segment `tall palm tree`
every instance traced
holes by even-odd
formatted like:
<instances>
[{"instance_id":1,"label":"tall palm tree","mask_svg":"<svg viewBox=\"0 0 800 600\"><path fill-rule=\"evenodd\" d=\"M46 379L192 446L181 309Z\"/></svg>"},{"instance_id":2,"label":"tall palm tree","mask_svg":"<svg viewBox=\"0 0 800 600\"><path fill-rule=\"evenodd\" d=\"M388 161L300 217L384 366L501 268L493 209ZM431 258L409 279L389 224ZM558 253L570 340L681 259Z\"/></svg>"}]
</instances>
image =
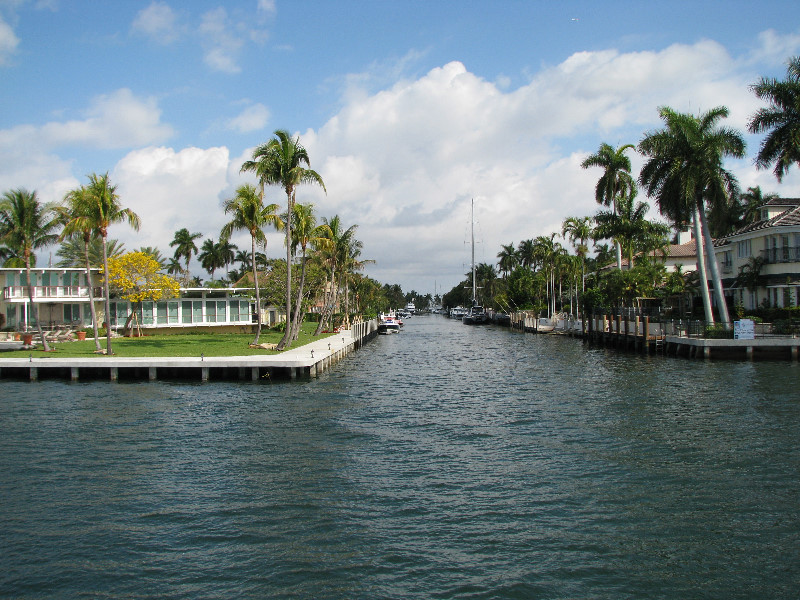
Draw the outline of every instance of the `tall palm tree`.
<instances>
[{"instance_id":1,"label":"tall palm tree","mask_svg":"<svg viewBox=\"0 0 800 600\"><path fill-rule=\"evenodd\" d=\"M63 241L67 238L75 242L82 241L84 265L88 291L90 312L96 350L98 353L101 349L96 311L94 301L90 251L92 240L102 241L96 234L94 227L92 199L83 185L81 187L71 191L64 197L64 204L59 208L64 228L58 241ZM100 248L101 257L102 261L102 248ZM61 254L61 248L57 254Z\"/></svg>"},{"instance_id":2,"label":"tall palm tree","mask_svg":"<svg viewBox=\"0 0 800 600\"><path fill-rule=\"evenodd\" d=\"M190 233L187 228L183 228L175 232L174 238L169 245L175 248L174 255L176 259L185 259L186 263L184 274L184 284L188 286L189 278L189 266L192 255L198 253L198 249L195 243L196 240L202 237L202 233Z\"/></svg>"},{"instance_id":3,"label":"tall palm tree","mask_svg":"<svg viewBox=\"0 0 800 600\"><path fill-rule=\"evenodd\" d=\"M646 188L649 196L655 196L661 213L677 224L683 225L694 218L698 256L698 271L705 277L701 247L705 247L720 318L727 328L729 317L711 236L705 213L706 204L730 202L738 193L738 184L733 174L724 168L722 162L725 157L742 158L745 152L745 143L739 131L718 126L719 120L728 116L728 108L720 106L696 116L679 113L668 107L659 108L659 112L666 125L664 129L649 133L639 144L639 152L649 157L640 174L640 181ZM713 322L707 288L707 279L701 281L701 291L705 287L704 301L707 321Z\"/></svg>"},{"instance_id":4,"label":"tall palm tree","mask_svg":"<svg viewBox=\"0 0 800 600\"><path fill-rule=\"evenodd\" d=\"M257 147L253 152L253 158L242 165L240 171L250 171L255 173L263 189L264 185L280 185L287 195L286 244L287 278L286 301L286 317L288 322L291 311L291 230L296 188L299 184L310 183L317 184L325 190L324 182L317 172L309 168L310 162L307 151L300 143L299 137L293 138L286 130L275 130L275 137L268 142ZM283 350L290 340L291 332L288 326L278 346L278 350Z\"/></svg>"},{"instance_id":5,"label":"tall palm tree","mask_svg":"<svg viewBox=\"0 0 800 600\"><path fill-rule=\"evenodd\" d=\"M107 173L101 176L93 173L89 177L89 183L85 188L88 198L87 205L90 209L87 214L87 218L93 223L93 229L98 232L102 240L105 305L105 312L107 325L106 332L106 353L109 357L112 353L111 337L110 288L108 275L108 229L110 225L116 223L127 222L134 230L138 231L140 226L140 220L137 214L130 209L121 206L116 190L116 186L111 185Z\"/></svg>"},{"instance_id":6,"label":"tall palm tree","mask_svg":"<svg viewBox=\"0 0 800 600\"><path fill-rule=\"evenodd\" d=\"M496 255L499 260L498 265L504 279L506 279L508 275L519 263L517 252L514 247L513 243L509 244L505 244L501 246L501 251Z\"/></svg>"},{"instance_id":7,"label":"tall palm tree","mask_svg":"<svg viewBox=\"0 0 800 600\"><path fill-rule=\"evenodd\" d=\"M294 221L295 225L293 229L292 242L295 255L298 245L302 253L301 260L301 274L292 323L292 331L290 341L298 340L302 317L302 300L306 274L307 248L309 244L315 248L329 248L332 244L330 237L330 227L326 224L317 225L312 204L305 204L295 203L294 208Z\"/></svg>"},{"instance_id":8,"label":"tall palm tree","mask_svg":"<svg viewBox=\"0 0 800 600\"><path fill-rule=\"evenodd\" d=\"M764 195L759 185L754 187L748 187L746 192L742 193L740 197L743 212L742 217L742 224L745 225L754 223L761 220L761 208L771 200L778 198L777 194L772 193Z\"/></svg>"},{"instance_id":9,"label":"tall palm tree","mask_svg":"<svg viewBox=\"0 0 800 600\"><path fill-rule=\"evenodd\" d=\"M353 225L345 229L338 214L330 219L323 217L323 223L328 226L330 243L320 251L322 261L329 274L329 281L328 290L325 294L322 317L314 334L319 335L332 316L338 299L338 283L339 269L345 270L347 262L352 254L351 247L355 242L355 232L358 226Z\"/></svg>"},{"instance_id":10,"label":"tall palm tree","mask_svg":"<svg viewBox=\"0 0 800 600\"><path fill-rule=\"evenodd\" d=\"M229 274L229 266L234 263L236 258L236 251L238 250L238 246L232 243L228 240L221 240L217 243L219 255L222 261L222 266L224 266L226 270L226 279L230 279Z\"/></svg>"},{"instance_id":11,"label":"tall palm tree","mask_svg":"<svg viewBox=\"0 0 800 600\"><path fill-rule=\"evenodd\" d=\"M201 266L210 274L213 282L216 269L223 267L225 264L222 254L222 248L219 243L215 243L213 238L208 238L202 244L198 258L201 262Z\"/></svg>"},{"instance_id":12,"label":"tall palm tree","mask_svg":"<svg viewBox=\"0 0 800 600\"><path fill-rule=\"evenodd\" d=\"M620 198L629 194L636 188L635 180L631 175L631 163L629 157L624 153L629 149L634 148L633 144L625 144L616 149L606 143L602 143L597 153L591 155L584 160L581 165L584 169L595 166L603 168L604 172L597 183L595 196L597 203L606 206L611 206L613 214L617 212L617 204ZM615 240L617 255L617 268L621 271L621 245Z\"/></svg>"},{"instance_id":13,"label":"tall palm tree","mask_svg":"<svg viewBox=\"0 0 800 600\"><path fill-rule=\"evenodd\" d=\"M520 241L517 250L517 255L520 265L534 271L537 260L536 247L533 239L529 239Z\"/></svg>"},{"instance_id":14,"label":"tall palm tree","mask_svg":"<svg viewBox=\"0 0 800 600\"><path fill-rule=\"evenodd\" d=\"M0 204L0 242L15 251L17 255L24 259L26 272L28 295L32 316L35 321L45 352L50 350L38 317L38 311L35 303L31 273L31 260L34 250L47 246L55 242L58 236L55 232L60 225L60 221L56 206L51 203L41 204L35 192L30 192L24 189L17 189L5 193Z\"/></svg>"},{"instance_id":15,"label":"tall palm tree","mask_svg":"<svg viewBox=\"0 0 800 600\"><path fill-rule=\"evenodd\" d=\"M262 197L253 185L246 184L237 188L235 196L224 201L223 206L225 214L230 214L233 219L224 225L220 233L220 240L227 242L230 238L234 230L247 230L251 236L251 265L256 297L256 333L253 344L258 344L261 331L261 308L260 291L256 265L256 244L266 246L267 240L262 228L271 225L281 228L280 218L276 212L278 208L278 204L263 205Z\"/></svg>"},{"instance_id":16,"label":"tall palm tree","mask_svg":"<svg viewBox=\"0 0 800 600\"><path fill-rule=\"evenodd\" d=\"M779 183L793 163L800 165L800 57L793 57L788 61L786 80L781 82L774 78L761 78L759 82L751 86L751 90L761 99L769 102L769 106L758 110L747 125L751 133L768 133L763 141L756 159L757 168L766 168L774 163L774 173Z\"/></svg>"},{"instance_id":17,"label":"tall palm tree","mask_svg":"<svg viewBox=\"0 0 800 600\"><path fill-rule=\"evenodd\" d=\"M586 217L569 217L565 219L562 225L562 234L575 248L577 257L580 257L581 265L581 291L584 291L585 267L586 257L589 251L588 244L589 239L591 239L593 234L592 218Z\"/></svg>"}]
</instances>

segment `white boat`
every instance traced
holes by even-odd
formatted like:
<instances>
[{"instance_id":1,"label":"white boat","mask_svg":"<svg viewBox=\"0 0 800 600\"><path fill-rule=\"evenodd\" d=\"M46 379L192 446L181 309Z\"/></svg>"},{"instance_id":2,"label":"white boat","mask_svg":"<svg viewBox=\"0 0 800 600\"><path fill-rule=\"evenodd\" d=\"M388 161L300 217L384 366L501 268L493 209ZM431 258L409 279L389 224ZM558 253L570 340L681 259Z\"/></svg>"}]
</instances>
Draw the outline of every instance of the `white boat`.
<instances>
[{"instance_id":1,"label":"white boat","mask_svg":"<svg viewBox=\"0 0 800 600\"><path fill-rule=\"evenodd\" d=\"M413 302L409 302L406 306L404 311L411 315L415 315L416 309L415 305Z\"/></svg>"},{"instance_id":2,"label":"white boat","mask_svg":"<svg viewBox=\"0 0 800 600\"><path fill-rule=\"evenodd\" d=\"M393 314L389 313L390 314L381 314L379 318L378 327L378 334L386 334L399 333L400 329L402 326L402 321Z\"/></svg>"},{"instance_id":3,"label":"white boat","mask_svg":"<svg viewBox=\"0 0 800 600\"><path fill-rule=\"evenodd\" d=\"M557 319L553 319L542 317L538 319L536 331L539 333L548 333L553 332L557 323Z\"/></svg>"},{"instance_id":4,"label":"white boat","mask_svg":"<svg viewBox=\"0 0 800 600\"><path fill-rule=\"evenodd\" d=\"M475 305L463 316L462 321L465 324L483 324L488 322L488 318L485 311L483 307L479 305Z\"/></svg>"}]
</instances>

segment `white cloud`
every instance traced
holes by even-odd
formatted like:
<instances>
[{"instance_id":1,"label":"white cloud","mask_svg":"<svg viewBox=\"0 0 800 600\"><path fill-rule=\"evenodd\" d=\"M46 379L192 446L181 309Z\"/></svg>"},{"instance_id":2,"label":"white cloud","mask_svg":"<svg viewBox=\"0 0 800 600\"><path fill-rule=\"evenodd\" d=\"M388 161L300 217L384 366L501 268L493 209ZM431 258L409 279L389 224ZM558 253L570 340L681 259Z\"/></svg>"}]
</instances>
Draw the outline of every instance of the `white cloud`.
<instances>
[{"instance_id":1,"label":"white cloud","mask_svg":"<svg viewBox=\"0 0 800 600\"><path fill-rule=\"evenodd\" d=\"M64 122L51 122L38 129L46 145L83 145L99 148L122 148L164 141L173 134L172 128L160 121L161 112L154 97L138 98L129 89L123 88L111 93L95 97L86 112L84 119Z\"/></svg>"},{"instance_id":2,"label":"white cloud","mask_svg":"<svg viewBox=\"0 0 800 600\"><path fill-rule=\"evenodd\" d=\"M169 5L161 2L152 2L149 6L141 10L136 16L132 24L132 32L139 33L145 35L162 44L168 44L178 39L179 33L176 22L176 15Z\"/></svg>"},{"instance_id":3,"label":"white cloud","mask_svg":"<svg viewBox=\"0 0 800 600\"><path fill-rule=\"evenodd\" d=\"M338 213L346 224L359 223L364 257L378 260L366 272L382 281L432 290L434 278L447 289L462 279L468 257L469 198L474 198L482 242L475 258L493 264L501 245L559 231L564 217L595 214L594 186L600 174L580 168L581 160L605 141L612 144L637 143L647 130L662 127L656 110L662 105L694 113L724 104L732 110L725 124L743 130L757 103L747 87L754 79L752 68L714 41L704 40L692 45L675 44L660 51L622 53L614 50L575 53L562 63L538 72L527 85L507 92L503 78L491 83L469 72L462 63L453 62L434 69L416 80L401 80L389 88L371 93L372 77L349 76L342 109L321 128L301 134L314 166L326 181L328 195L311 188L298 191L298 201L314 201L322 217ZM743 175L755 173L750 162L743 166ZM798 193L783 185L783 195ZM560 146L582 149L564 152ZM651 207L651 217L657 217L656 207Z\"/></svg>"},{"instance_id":4,"label":"white cloud","mask_svg":"<svg viewBox=\"0 0 800 600\"><path fill-rule=\"evenodd\" d=\"M11 27L3 19L0 15L0 66L5 66L9 64L10 58L16 51L20 41Z\"/></svg>"},{"instance_id":5,"label":"white cloud","mask_svg":"<svg viewBox=\"0 0 800 600\"><path fill-rule=\"evenodd\" d=\"M227 175L229 163L229 151L223 147L204 149L190 147L177 152L173 148L161 147L149 147L127 154L116 166L111 174L112 182L117 184L123 205L132 209L141 217L142 225L140 232L134 233L125 226L115 226L112 235L124 241L128 248L151 245L159 248L167 255L170 249L169 244L177 230L183 227L215 238L224 221L220 195L227 187Z\"/></svg>"},{"instance_id":6,"label":"white cloud","mask_svg":"<svg viewBox=\"0 0 800 600\"><path fill-rule=\"evenodd\" d=\"M237 61L243 44L242 39L233 32L233 26L229 21L227 13L224 8L220 7L204 14L198 31L203 38L206 51L204 59L207 65L214 70L235 74L241 71Z\"/></svg>"},{"instance_id":7,"label":"white cloud","mask_svg":"<svg viewBox=\"0 0 800 600\"><path fill-rule=\"evenodd\" d=\"M227 125L228 129L241 133L247 133L263 129L269 121L270 116L270 112L268 108L262 104L257 103L247 107L238 115L228 121Z\"/></svg>"}]
</instances>

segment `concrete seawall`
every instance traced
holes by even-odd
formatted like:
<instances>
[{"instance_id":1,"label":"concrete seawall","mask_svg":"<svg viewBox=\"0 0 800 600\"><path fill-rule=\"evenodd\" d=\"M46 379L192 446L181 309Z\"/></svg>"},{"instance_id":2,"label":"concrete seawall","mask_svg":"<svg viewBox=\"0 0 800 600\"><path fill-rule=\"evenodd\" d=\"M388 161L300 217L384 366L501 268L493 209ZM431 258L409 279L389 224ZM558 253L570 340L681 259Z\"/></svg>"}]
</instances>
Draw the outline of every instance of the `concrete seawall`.
<instances>
[{"instance_id":1,"label":"concrete seawall","mask_svg":"<svg viewBox=\"0 0 800 600\"><path fill-rule=\"evenodd\" d=\"M242 381L270 381L274 379L291 379L316 377L346 356L377 335L377 319L356 324L336 334L278 354L259 356L255 355L226 357L112 357L62 358L53 357L39 358L0 358L0 379L20 379L34 381L42 379L136 381L152 381L164 379L207 381L235 380Z\"/></svg>"}]
</instances>

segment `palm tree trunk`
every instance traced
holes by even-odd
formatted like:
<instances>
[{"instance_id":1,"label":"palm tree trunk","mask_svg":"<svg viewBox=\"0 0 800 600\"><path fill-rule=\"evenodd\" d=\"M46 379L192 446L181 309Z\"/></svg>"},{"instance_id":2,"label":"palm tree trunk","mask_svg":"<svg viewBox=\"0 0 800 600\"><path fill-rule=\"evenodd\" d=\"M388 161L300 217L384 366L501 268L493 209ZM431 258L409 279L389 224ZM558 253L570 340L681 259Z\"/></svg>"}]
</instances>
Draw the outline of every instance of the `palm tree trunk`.
<instances>
[{"instance_id":1,"label":"palm tree trunk","mask_svg":"<svg viewBox=\"0 0 800 600\"><path fill-rule=\"evenodd\" d=\"M255 241L255 236L251 236L251 243L252 249L251 253L252 265L252 271L253 275L256 299L256 334L253 343L255 345L259 343L261 328L261 312L260 293L257 274L255 255L256 248Z\"/></svg>"},{"instance_id":2,"label":"palm tree trunk","mask_svg":"<svg viewBox=\"0 0 800 600\"><path fill-rule=\"evenodd\" d=\"M103 231L101 234L102 240L102 245L104 272L104 293L105 297L104 301L105 307L106 333L106 355L109 356L113 355L111 339L111 325L110 302L110 290L108 266L107 253L107 232Z\"/></svg>"},{"instance_id":3,"label":"palm tree trunk","mask_svg":"<svg viewBox=\"0 0 800 600\"><path fill-rule=\"evenodd\" d=\"M699 210L702 231L705 245L705 249L713 285L718 313L723 326L726 330L730 329L730 319L724 294L718 265L713 247L713 243L707 221L703 210Z\"/></svg>"},{"instance_id":4,"label":"palm tree trunk","mask_svg":"<svg viewBox=\"0 0 800 600\"><path fill-rule=\"evenodd\" d=\"M36 322L37 330L38 333L43 345L43 349L45 352L50 351L50 349L46 339L45 339L38 313L38 310L34 302L34 296L30 268L30 255L27 251L25 254L25 260L27 280L28 293L31 309L31 314Z\"/></svg>"},{"instance_id":5,"label":"palm tree trunk","mask_svg":"<svg viewBox=\"0 0 800 600\"><path fill-rule=\"evenodd\" d=\"M618 270L622 270L622 258L621 245L619 241L615 240L614 240L616 252L616 256L617 268Z\"/></svg>"},{"instance_id":6,"label":"palm tree trunk","mask_svg":"<svg viewBox=\"0 0 800 600\"><path fill-rule=\"evenodd\" d=\"M277 351L282 351L290 341L291 335L290 317L291 313L291 303L292 299L291 292L291 221L293 206L293 190L287 190L287 204L288 206L286 224L286 258L287 278L286 301L286 325L284 334L277 347Z\"/></svg>"},{"instance_id":7,"label":"palm tree trunk","mask_svg":"<svg viewBox=\"0 0 800 600\"><path fill-rule=\"evenodd\" d=\"M301 274L295 307L295 311L292 323L291 341L297 340L299 336L299 333L302 321L301 315L302 305L302 299L306 270L306 262L305 249L303 249L302 265L301 270Z\"/></svg>"},{"instance_id":8,"label":"palm tree trunk","mask_svg":"<svg viewBox=\"0 0 800 600\"><path fill-rule=\"evenodd\" d=\"M330 288L330 292L326 289L324 295L323 306L320 320L314 334L315 337L320 334L325 327L325 325L329 318L329 311L328 307L332 305L333 297L333 292L335 277L335 266L331 269Z\"/></svg>"},{"instance_id":9,"label":"palm tree trunk","mask_svg":"<svg viewBox=\"0 0 800 600\"><path fill-rule=\"evenodd\" d=\"M704 247L701 231L700 212L695 204L693 211L693 224L696 243L697 265L699 276L699 284L704 307L706 321L712 326L714 322L713 313L711 308L710 297L708 287L703 249Z\"/></svg>"},{"instance_id":10,"label":"palm tree trunk","mask_svg":"<svg viewBox=\"0 0 800 600\"><path fill-rule=\"evenodd\" d=\"M84 236L85 248L85 259L86 275L88 290L90 311L94 337L95 343L96 351L101 351L101 346L99 340L99 336L95 304L94 306L93 288L93 284L91 275L89 253L89 239Z\"/></svg>"}]
</instances>

